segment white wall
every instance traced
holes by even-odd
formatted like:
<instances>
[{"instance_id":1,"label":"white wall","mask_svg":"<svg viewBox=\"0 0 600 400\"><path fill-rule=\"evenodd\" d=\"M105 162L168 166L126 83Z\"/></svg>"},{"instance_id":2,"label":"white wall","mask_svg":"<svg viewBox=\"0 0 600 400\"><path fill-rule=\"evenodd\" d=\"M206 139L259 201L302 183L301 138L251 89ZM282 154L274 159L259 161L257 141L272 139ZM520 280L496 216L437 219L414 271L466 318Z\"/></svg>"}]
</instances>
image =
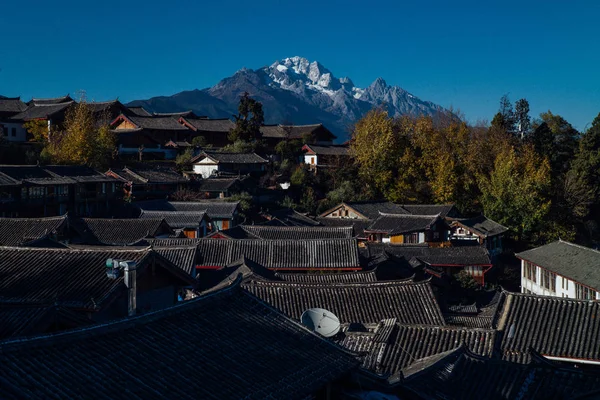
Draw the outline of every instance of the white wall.
<instances>
[{"instance_id":1,"label":"white wall","mask_svg":"<svg viewBox=\"0 0 600 400\"><path fill-rule=\"evenodd\" d=\"M576 299L576 282L557 274L555 278L555 293L541 286L542 280L542 268L536 266L536 283L528 279L525 266L525 261L521 259L521 292L523 293L531 292L534 294L570 298ZM596 299L600 299L600 293L596 292Z\"/></svg>"},{"instance_id":2,"label":"white wall","mask_svg":"<svg viewBox=\"0 0 600 400\"><path fill-rule=\"evenodd\" d=\"M202 175L203 178L208 178L212 175L213 171L217 170L218 172L218 165L214 164L206 165L208 164L196 163L198 164L194 164L193 169L194 173Z\"/></svg>"},{"instance_id":3,"label":"white wall","mask_svg":"<svg viewBox=\"0 0 600 400\"><path fill-rule=\"evenodd\" d=\"M4 137L7 141L16 142L23 142L27 141L27 132L21 123L14 123L2 122L1 124L4 128ZM15 136L13 136L13 131L14 129Z\"/></svg>"},{"instance_id":4,"label":"white wall","mask_svg":"<svg viewBox=\"0 0 600 400\"><path fill-rule=\"evenodd\" d=\"M305 156L304 154L304 161L306 164L313 165L318 165L317 155L310 155L306 154ZM314 162L311 162L311 159L314 159Z\"/></svg>"}]
</instances>

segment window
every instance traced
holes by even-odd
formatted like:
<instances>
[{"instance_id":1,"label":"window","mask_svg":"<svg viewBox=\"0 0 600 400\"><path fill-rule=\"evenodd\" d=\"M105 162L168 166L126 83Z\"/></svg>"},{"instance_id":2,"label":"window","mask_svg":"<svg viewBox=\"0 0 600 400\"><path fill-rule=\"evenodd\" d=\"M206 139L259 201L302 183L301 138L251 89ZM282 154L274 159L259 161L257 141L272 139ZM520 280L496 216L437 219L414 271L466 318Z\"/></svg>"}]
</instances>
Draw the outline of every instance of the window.
<instances>
[{"instance_id":1,"label":"window","mask_svg":"<svg viewBox=\"0 0 600 400\"><path fill-rule=\"evenodd\" d=\"M11 128L11 135L12 137L16 137L16 128L12 127L14 128Z\"/></svg>"},{"instance_id":2,"label":"window","mask_svg":"<svg viewBox=\"0 0 600 400\"><path fill-rule=\"evenodd\" d=\"M29 197L32 198L41 198L45 197L46 193L45 187L30 187L29 190Z\"/></svg>"},{"instance_id":3,"label":"window","mask_svg":"<svg viewBox=\"0 0 600 400\"><path fill-rule=\"evenodd\" d=\"M524 273L526 278L531 281L535 283L537 282L536 271L537 273L537 267L529 262L525 261L525 269Z\"/></svg>"},{"instance_id":4,"label":"window","mask_svg":"<svg viewBox=\"0 0 600 400\"><path fill-rule=\"evenodd\" d=\"M576 297L577 299L588 300L595 300L596 296L596 292L593 290L589 288L579 284L576 284Z\"/></svg>"},{"instance_id":5,"label":"window","mask_svg":"<svg viewBox=\"0 0 600 400\"><path fill-rule=\"evenodd\" d=\"M106 192L106 183L103 182L102 185L102 194L105 194Z\"/></svg>"},{"instance_id":6,"label":"window","mask_svg":"<svg viewBox=\"0 0 600 400\"><path fill-rule=\"evenodd\" d=\"M419 243L419 234L417 233L411 233L413 234L405 235L404 236L404 243L410 244L414 244Z\"/></svg>"},{"instance_id":7,"label":"window","mask_svg":"<svg viewBox=\"0 0 600 400\"><path fill-rule=\"evenodd\" d=\"M3 127L3 134L4 136L8 136L8 129L7 127Z\"/></svg>"},{"instance_id":8,"label":"window","mask_svg":"<svg viewBox=\"0 0 600 400\"><path fill-rule=\"evenodd\" d=\"M556 292L556 274L544 269L541 269L541 286L546 289L552 292Z\"/></svg>"},{"instance_id":9,"label":"window","mask_svg":"<svg viewBox=\"0 0 600 400\"><path fill-rule=\"evenodd\" d=\"M440 238L440 233L436 231L436 232L433 233L433 239L435 240L439 240Z\"/></svg>"},{"instance_id":10,"label":"window","mask_svg":"<svg viewBox=\"0 0 600 400\"><path fill-rule=\"evenodd\" d=\"M56 196L60 196L63 197L68 195L68 186L66 185L59 185L55 187L56 195Z\"/></svg>"},{"instance_id":11,"label":"window","mask_svg":"<svg viewBox=\"0 0 600 400\"><path fill-rule=\"evenodd\" d=\"M568 290L568 286L569 282L567 278L562 277L562 289L567 290Z\"/></svg>"}]
</instances>

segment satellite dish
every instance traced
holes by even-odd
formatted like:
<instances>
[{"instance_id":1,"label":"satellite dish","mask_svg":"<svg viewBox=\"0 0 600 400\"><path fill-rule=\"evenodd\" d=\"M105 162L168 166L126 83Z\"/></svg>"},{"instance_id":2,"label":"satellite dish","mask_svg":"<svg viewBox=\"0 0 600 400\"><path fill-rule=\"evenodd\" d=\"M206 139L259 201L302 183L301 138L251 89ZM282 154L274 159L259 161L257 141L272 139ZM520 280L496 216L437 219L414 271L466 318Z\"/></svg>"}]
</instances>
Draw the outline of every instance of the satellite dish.
<instances>
[{"instance_id":1,"label":"satellite dish","mask_svg":"<svg viewBox=\"0 0 600 400\"><path fill-rule=\"evenodd\" d=\"M311 308L304 312L301 317L301 323L309 329L325 337L333 337L340 331L340 323L338 318L334 314L327 310L320 308Z\"/></svg>"}]
</instances>

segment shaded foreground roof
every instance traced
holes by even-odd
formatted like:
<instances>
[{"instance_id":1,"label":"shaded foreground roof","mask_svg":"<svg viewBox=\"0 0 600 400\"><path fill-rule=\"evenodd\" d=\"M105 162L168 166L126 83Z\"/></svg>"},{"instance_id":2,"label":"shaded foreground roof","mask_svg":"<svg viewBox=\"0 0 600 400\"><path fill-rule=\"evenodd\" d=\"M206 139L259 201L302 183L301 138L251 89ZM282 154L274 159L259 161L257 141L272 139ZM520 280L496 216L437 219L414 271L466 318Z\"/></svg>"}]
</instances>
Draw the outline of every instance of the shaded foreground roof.
<instances>
[{"instance_id":1,"label":"shaded foreground roof","mask_svg":"<svg viewBox=\"0 0 600 400\"><path fill-rule=\"evenodd\" d=\"M483 246L467 246L445 247L434 248L421 245L399 245L375 243L368 243L366 249L369 257L375 257L386 252L396 257L403 258L408 261L414 260L418 260L424 263L435 266L447 266L486 265L490 265L491 263L488 251Z\"/></svg>"},{"instance_id":2,"label":"shaded foreground roof","mask_svg":"<svg viewBox=\"0 0 600 400\"><path fill-rule=\"evenodd\" d=\"M594 250L589 248L564 241L559 240L549 244L516 254L517 257L530 262L536 265L568 278L576 282L582 283L593 288L597 291L600 291L600 251Z\"/></svg>"},{"instance_id":3,"label":"shaded foreground roof","mask_svg":"<svg viewBox=\"0 0 600 400\"><path fill-rule=\"evenodd\" d=\"M600 390L600 375L596 372L583 371L575 368L560 366L539 356L531 363L526 365L512 363L500 360L487 358L473 353L465 345L453 351L420 360L415 365L403 370L404 379L402 385L423 399L499 399L550 400L575 399L582 395ZM580 397L582 398L597 399L597 393L591 397Z\"/></svg>"},{"instance_id":4,"label":"shaded foreground roof","mask_svg":"<svg viewBox=\"0 0 600 400\"><path fill-rule=\"evenodd\" d=\"M47 185L70 184L75 184L74 180L68 177L62 177L38 165L0 165L0 175L4 175L17 184L23 183L37 185Z\"/></svg>"},{"instance_id":5,"label":"shaded foreground roof","mask_svg":"<svg viewBox=\"0 0 600 400\"><path fill-rule=\"evenodd\" d=\"M71 225L80 236L80 242L88 244L121 245L132 245L137 243L146 238L155 237L159 235L174 233L162 218L146 219L112 219L90 218L73 219Z\"/></svg>"},{"instance_id":6,"label":"shaded foreground roof","mask_svg":"<svg viewBox=\"0 0 600 400\"><path fill-rule=\"evenodd\" d=\"M244 288L283 312L291 318L298 320L306 309L317 307L326 309L334 313L339 319L341 323L355 323L370 324L377 323L383 319L396 318L400 322L410 324L441 325L445 324L441 311L428 281L416 283L411 281L397 281L362 283L347 283L319 284L284 282L272 282L257 280L248 280L242 283Z\"/></svg>"},{"instance_id":7,"label":"shaded foreground roof","mask_svg":"<svg viewBox=\"0 0 600 400\"><path fill-rule=\"evenodd\" d=\"M496 318L498 330L502 332L501 350L503 359L514 362L525 363L530 361L529 347L543 355L588 360L600 361L600 303L595 301L579 300L549 296L542 296L512 293L506 293L503 305L499 308L499 312Z\"/></svg>"},{"instance_id":8,"label":"shaded foreground roof","mask_svg":"<svg viewBox=\"0 0 600 400\"><path fill-rule=\"evenodd\" d=\"M124 181L144 184L167 183L165 184L180 183L186 183L189 181L174 169L169 167L154 165L156 166L148 166L136 165L131 167L126 167L122 169L111 169L107 173L112 172L119 176Z\"/></svg>"},{"instance_id":9,"label":"shaded foreground roof","mask_svg":"<svg viewBox=\"0 0 600 400\"><path fill-rule=\"evenodd\" d=\"M122 277L116 280L107 279L105 269L106 258L115 258L131 260L141 264L152 255L149 249L120 249L116 248L102 249L56 249L0 247L0 303L52 304L57 303L65 306L92 309L97 305L102 304L116 289L124 286Z\"/></svg>"},{"instance_id":10,"label":"shaded foreground roof","mask_svg":"<svg viewBox=\"0 0 600 400\"><path fill-rule=\"evenodd\" d=\"M135 203L136 206L142 210L149 211L172 211L195 212L205 211L212 219L216 218L231 219L236 212L240 202L231 202L219 200L208 200L197 202L181 202L162 200L149 200Z\"/></svg>"},{"instance_id":11,"label":"shaded foreground roof","mask_svg":"<svg viewBox=\"0 0 600 400\"><path fill-rule=\"evenodd\" d=\"M26 244L33 241L41 239L65 229L68 221L66 216L58 216L60 217L38 218L0 218L0 246L16 246Z\"/></svg>"},{"instance_id":12,"label":"shaded foreground roof","mask_svg":"<svg viewBox=\"0 0 600 400\"><path fill-rule=\"evenodd\" d=\"M453 224L461 225L478 235L484 237L490 237L498 235L504 233L509 229L494 221L489 219L482 215L477 217L467 218L460 218L452 219Z\"/></svg>"},{"instance_id":13,"label":"shaded foreground roof","mask_svg":"<svg viewBox=\"0 0 600 400\"><path fill-rule=\"evenodd\" d=\"M326 272L320 273L276 273L275 276L283 281L299 283L318 283L322 284L329 283L359 283L374 282L378 281L375 271L371 270L372 271L364 271L336 273L330 273Z\"/></svg>"},{"instance_id":14,"label":"shaded foreground roof","mask_svg":"<svg viewBox=\"0 0 600 400\"><path fill-rule=\"evenodd\" d=\"M195 272L197 253L197 247L194 245L190 246L172 246L164 247L154 246L153 249L156 253L163 257L189 275L195 276Z\"/></svg>"},{"instance_id":15,"label":"shaded foreground roof","mask_svg":"<svg viewBox=\"0 0 600 400\"><path fill-rule=\"evenodd\" d=\"M272 226L316 226L320 224L311 218L296 211L290 208L282 208L284 209L271 210L263 212L262 215L269 220L268 224Z\"/></svg>"},{"instance_id":16,"label":"shaded foreground roof","mask_svg":"<svg viewBox=\"0 0 600 400\"><path fill-rule=\"evenodd\" d=\"M321 225L329 227L344 227L344 226L353 228L354 236L361 238L365 238L366 236L365 230L372 224L373 220L367 219L334 218L318 217L317 216L316 221Z\"/></svg>"},{"instance_id":17,"label":"shaded foreground roof","mask_svg":"<svg viewBox=\"0 0 600 400\"><path fill-rule=\"evenodd\" d=\"M70 166L66 165L49 165L42 168L58 176L72 179L76 182L82 183L107 182L117 182L117 179L102 174L91 168L83 165Z\"/></svg>"},{"instance_id":18,"label":"shaded foreground roof","mask_svg":"<svg viewBox=\"0 0 600 400\"><path fill-rule=\"evenodd\" d=\"M207 267L224 267L244 257L266 268L276 269L360 269L357 242L353 239L305 240L258 240L246 239L234 240L212 239L201 239L198 244L200 255L200 266Z\"/></svg>"},{"instance_id":19,"label":"shaded foreground roof","mask_svg":"<svg viewBox=\"0 0 600 400\"><path fill-rule=\"evenodd\" d=\"M0 375L4 378L0 390L0 398L11 399L27 397L51 399L85 397L120 399L172 398L186 399L211 398L217 399L244 398L302 399L354 369L357 363L351 355L284 316L234 285L228 288L159 312L91 328L26 340L0 343Z\"/></svg>"},{"instance_id":20,"label":"shaded foreground roof","mask_svg":"<svg viewBox=\"0 0 600 400\"><path fill-rule=\"evenodd\" d=\"M432 356L465 345L472 351L480 355L491 356L494 348L495 330L473 329L440 326L406 325L397 323L396 319L388 319L380 322L373 332L346 332L338 342L351 351L362 354L362 367L381 375L393 375L422 358Z\"/></svg>"},{"instance_id":21,"label":"shaded foreground roof","mask_svg":"<svg viewBox=\"0 0 600 400\"><path fill-rule=\"evenodd\" d=\"M235 125L231 120L227 118L221 119L197 118L190 118L188 115L179 119L180 124L184 124L194 131L205 132L217 132L222 133L226 136Z\"/></svg>"}]
</instances>

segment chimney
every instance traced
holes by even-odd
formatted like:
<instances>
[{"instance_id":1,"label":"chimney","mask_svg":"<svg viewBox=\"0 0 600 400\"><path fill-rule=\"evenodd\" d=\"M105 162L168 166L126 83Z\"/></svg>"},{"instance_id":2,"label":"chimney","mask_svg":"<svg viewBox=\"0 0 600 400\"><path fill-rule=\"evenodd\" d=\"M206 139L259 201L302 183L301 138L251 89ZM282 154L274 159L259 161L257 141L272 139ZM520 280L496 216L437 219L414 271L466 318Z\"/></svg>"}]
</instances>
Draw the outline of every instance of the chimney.
<instances>
[{"instance_id":1,"label":"chimney","mask_svg":"<svg viewBox=\"0 0 600 400\"><path fill-rule=\"evenodd\" d=\"M135 316L137 307L136 302L137 298L137 294L136 281L137 283L136 274L136 267L135 263L130 262L126 262L124 269L124 280L126 285L128 289L128 316Z\"/></svg>"}]
</instances>

